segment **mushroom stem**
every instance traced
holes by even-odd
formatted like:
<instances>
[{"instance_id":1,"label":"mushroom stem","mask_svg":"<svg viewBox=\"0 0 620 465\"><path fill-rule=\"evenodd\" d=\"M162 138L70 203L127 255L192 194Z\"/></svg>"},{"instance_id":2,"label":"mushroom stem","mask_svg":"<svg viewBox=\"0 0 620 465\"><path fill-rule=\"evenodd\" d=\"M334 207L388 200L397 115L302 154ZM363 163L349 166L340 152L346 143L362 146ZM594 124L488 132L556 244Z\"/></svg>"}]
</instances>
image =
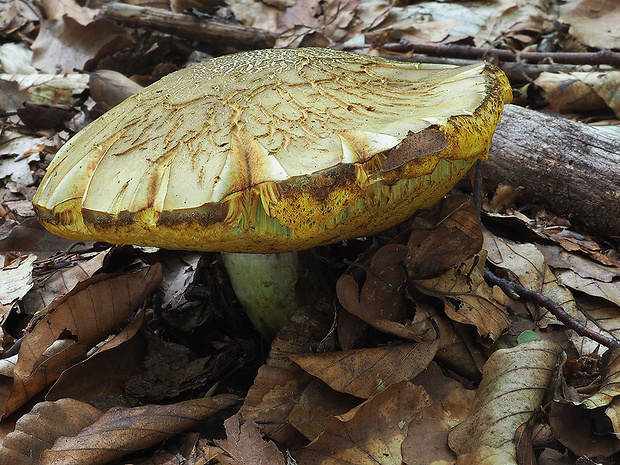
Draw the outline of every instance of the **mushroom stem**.
<instances>
[{"instance_id":1,"label":"mushroom stem","mask_svg":"<svg viewBox=\"0 0 620 465\"><path fill-rule=\"evenodd\" d=\"M295 288L300 275L300 265L297 251L287 253L269 254L223 253L222 258L233 288L240 302L254 326L266 340L271 341L279 330L298 307L299 301Z\"/></svg>"}]
</instances>

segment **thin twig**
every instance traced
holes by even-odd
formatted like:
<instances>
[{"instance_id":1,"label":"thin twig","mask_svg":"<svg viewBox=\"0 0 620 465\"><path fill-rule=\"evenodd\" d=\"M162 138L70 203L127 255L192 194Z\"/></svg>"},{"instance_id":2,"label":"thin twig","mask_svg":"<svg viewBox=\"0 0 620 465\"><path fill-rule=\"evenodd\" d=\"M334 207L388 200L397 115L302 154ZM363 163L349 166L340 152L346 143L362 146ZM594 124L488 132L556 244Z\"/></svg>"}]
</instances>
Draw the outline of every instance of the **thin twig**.
<instances>
[{"instance_id":1,"label":"thin twig","mask_svg":"<svg viewBox=\"0 0 620 465\"><path fill-rule=\"evenodd\" d=\"M509 50L468 46L452 44L413 44L407 41L384 44L381 49L391 52L424 54L429 56L479 60L484 59L494 59L504 62L553 63L580 65L605 65L620 66L620 53L605 49L595 52L574 53L560 52L514 52ZM352 48L356 49L373 47L369 44L346 47L342 49Z\"/></svg>"},{"instance_id":2,"label":"thin twig","mask_svg":"<svg viewBox=\"0 0 620 465\"><path fill-rule=\"evenodd\" d=\"M575 331L578 335L589 338L611 349L620 347L620 341L615 339L611 339L584 326L567 313L562 307L538 292L526 288L520 285L497 276L487 268L485 268L484 276L488 283L497 285L508 295L516 295L524 299L532 301L538 304L548 310L561 322L567 327Z\"/></svg>"}]
</instances>

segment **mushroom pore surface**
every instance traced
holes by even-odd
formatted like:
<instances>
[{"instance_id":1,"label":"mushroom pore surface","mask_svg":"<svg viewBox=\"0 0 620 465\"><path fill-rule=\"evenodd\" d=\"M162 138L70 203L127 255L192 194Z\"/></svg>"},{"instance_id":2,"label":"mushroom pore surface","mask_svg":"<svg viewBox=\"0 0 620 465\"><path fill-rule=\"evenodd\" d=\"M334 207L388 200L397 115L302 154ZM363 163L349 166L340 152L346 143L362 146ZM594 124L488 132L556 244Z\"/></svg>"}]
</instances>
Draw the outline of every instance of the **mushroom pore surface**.
<instances>
[{"instance_id":1,"label":"mushroom pore surface","mask_svg":"<svg viewBox=\"0 0 620 465\"><path fill-rule=\"evenodd\" d=\"M33 203L40 221L50 232L73 239L92 240L189 250L270 253L298 250L382 231L408 218L411 214L438 201L478 159L486 159L492 135L512 92L503 72L486 63L460 67L407 63L325 49L307 48L260 50L219 57L170 74L131 97L87 126L59 150L40 186Z\"/></svg>"}]
</instances>

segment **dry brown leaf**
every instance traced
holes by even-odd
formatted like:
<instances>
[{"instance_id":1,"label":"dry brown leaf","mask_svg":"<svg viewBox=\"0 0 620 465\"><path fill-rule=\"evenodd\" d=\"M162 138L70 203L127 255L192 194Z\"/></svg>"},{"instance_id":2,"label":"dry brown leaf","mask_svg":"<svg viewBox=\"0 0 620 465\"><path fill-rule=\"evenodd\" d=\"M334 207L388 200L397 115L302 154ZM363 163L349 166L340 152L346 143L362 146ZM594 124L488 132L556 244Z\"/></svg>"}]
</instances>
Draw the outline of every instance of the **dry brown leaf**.
<instances>
[{"instance_id":1,"label":"dry brown leaf","mask_svg":"<svg viewBox=\"0 0 620 465\"><path fill-rule=\"evenodd\" d=\"M430 363L436 354L439 344L437 339L430 341L423 341L417 344L409 343L373 348L323 353L319 354L290 354L289 358L299 365L307 372L320 379L336 391L350 394L357 397L368 398L403 380L410 380L424 370Z\"/></svg>"},{"instance_id":2,"label":"dry brown leaf","mask_svg":"<svg viewBox=\"0 0 620 465\"><path fill-rule=\"evenodd\" d=\"M19 253L25 255L31 253L35 253L41 261L42 260L54 254L59 250L66 250L72 245L76 243L47 232L39 222L33 216L16 225L10 231L9 235L0 241L0 254L6 252ZM16 200L10 203L20 202ZM32 203L28 202L31 208Z\"/></svg>"},{"instance_id":3,"label":"dry brown leaf","mask_svg":"<svg viewBox=\"0 0 620 465\"><path fill-rule=\"evenodd\" d=\"M83 429L74 437L62 437L55 441L53 448L42 453L41 458L41 465L75 465L79 464L102 465L132 452L149 447L175 435L194 427L203 421L238 404L240 399L233 395L223 394L214 397L191 400L169 405L153 405L131 408L116 408L107 412L91 425Z\"/></svg>"},{"instance_id":4,"label":"dry brown leaf","mask_svg":"<svg viewBox=\"0 0 620 465\"><path fill-rule=\"evenodd\" d=\"M226 0L227 6L237 20L247 26L276 32L282 32L279 27L279 22L282 15L282 11L276 7L269 5L265 2L259 2L252 0Z\"/></svg>"},{"instance_id":5,"label":"dry brown leaf","mask_svg":"<svg viewBox=\"0 0 620 465\"><path fill-rule=\"evenodd\" d=\"M330 330L333 318L333 305L320 305L315 307L301 307L286 323L273 342L269 357L259 371L240 411L244 422L254 420L264 434L279 443L292 443L303 438L287 420L291 411L298 403L305 388L313 378L289 359L287 355L293 353L304 353L317 350L320 342Z\"/></svg>"},{"instance_id":6,"label":"dry brown leaf","mask_svg":"<svg viewBox=\"0 0 620 465\"><path fill-rule=\"evenodd\" d=\"M485 27L473 38L477 46L489 46L501 39L515 41L514 46L526 46L534 42L551 21L547 14L549 7L545 0L497 0L493 5L491 17L486 21Z\"/></svg>"},{"instance_id":7,"label":"dry brown leaf","mask_svg":"<svg viewBox=\"0 0 620 465\"><path fill-rule=\"evenodd\" d=\"M17 84L17 90L21 92L22 98L18 105L21 107L24 101L52 104L62 104L71 105L75 100L75 95L78 95L86 89L88 85L88 77L80 73L71 73L63 75L32 73L34 74L0 74L1 82L6 83L6 81Z\"/></svg>"},{"instance_id":8,"label":"dry brown leaf","mask_svg":"<svg viewBox=\"0 0 620 465\"><path fill-rule=\"evenodd\" d=\"M402 445L403 462L409 465L419 465L438 464L447 465L456 463L456 455L448 448L448 433L456 425L465 420L474 398L474 392L465 390L460 384L452 390L448 395L420 411L418 416L409 424L408 433L406 438Z\"/></svg>"},{"instance_id":9,"label":"dry brown leaf","mask_svg":"<svg viewBox=\"0 0 620 465\"><path fill-rule=\"evenodd\" d=\"M566 265L562 266L562 260L565 254L552 254L549 249L541 249L533 244L513 244L485 231L485 247L489 252L489 261L500 268L511 271L523 286L538 292L564 308L574 319L584 326L607 336L616 337L620 335L617 310L600 306L593 308L579 307L569 287L585 293L605 298L613 303L616 298L620 303L620 281L607 274L608 283L579 276L580 272L586 275L602 273L601 269L606 268L610 271L616 270L598 264L599 270L595 268L596 263L589 260L581 261L574 260L566 261ZM569 331L569 335L581 355L597 351L598 343ZM531 310L533 303L528 303L531 312L536 318L537 325L543 328L550 324L558 324L557 319L547 310L541 309L537 311ZM545 256L553 257L552 264L556 268L555 275L547 263Z\"/></svg>"},{"instance_id":10,"label":"dry brown leaf","mask_svg":"<svg viewBox=\"0 0 620 465\"><path fill-rule=\"evenodd\" d=\"M539 408L548 388L551 379L562 352L562 347L553 342L545 340L534 340L509 349L501 349L493 353L483 368L483 378L478 388L474 402L468 418L453 429L449 436L449 447L458 454L459 464L478 464L483 462L509 464L516 463L516 450L513 441L517 428L531 418L535 410Z\"/></svg>"},{"instance_id":11,"label":"dry brown leaf","mask_svg":"<svg viewBox=\"0 0 620 465\"><path fill-rule=\"evenodd\" d=\"M361 402L358 398L342 393L333 390L320 380L314 379L304 390L298 401L289 414L289 420L292 425L310 441L315 440L325 429L325 425L327 418L343 414L357 406Z\"/></svg>"},{"instance_id":12,"label":"dry brown leaf","mask_svg":"<svg viewBox=\"0 0 620 465\"><path fill-rule=\"evenodd\" d=\"M570 270L565 270L557 272L557 278L562 284L575 290L595 297L599 297L608 301L620 307L620 278L609 282L603 282L589 278L584 278L574 271ZM618 315L620 318L620 310Z\"/></svg>"},{"instance_id":13,"label":"dry brown leaf","mask_svg":"<svg viewBox=\"0 0 620 465\"><path fill-rule=\"evenodd\" d=\"M580 404L589 409L595 409L601 407L605 407L611 404L613 400L620 396L620 349L614 349L609 351L604 355L603 360L602 378L598 391L594 394L584 399ZM620 435L620 423L617 423L618 419L615 413L611 412L610 418L612 419L615 433Z\"/></svg>"},{"instance_id":14,"label":"dry brown leaf","mask_svg":"<svg viewBox=\"0 0 620 465\"><path fill-rule=\"evenodd\" d=\"M607 263L603 264L590 258L580 254L570 253L557 246L551 246L537 245L538 249L542 252L548 265L554 269L568 269L573 271L583 278L588 278L607 283L611 282L615 279L620 279L620 265Z\"/></svg>"},{"instance_id":15,"label":"dry brown leaf","mask_svg":"<svg viewBox=\"0 0 620 465\"><path fill-rule=\"evenodd\" d=\"M97 272L101 270L104 261L108 255L107 249L106 251L90 253L80 254L63 258L63 264L69 264L69 266L57 266L57 259L52 259L39 263L43 268L47 268L49 271L43 275L37 274L35 282L35 287L24 297L23 302L24 306L28 314L34 314L42 310L50 304L53 300L59 296L65 295L79 283L86 280L91 277Z\"/></svg>"},{"instance_id":16,"label":"dry brown leaf","mask_svg":"<svg viewBox=\"0 0 620 465\"><path fill-rule=\"evenodd\" d=\"M63 399L53 402L44 402L36 404L29 413L20 417L16 424L15 431L7 435L0 446L0 463L16 465L40 465L39 459L42 452L52 447L56 439L62 436L72 436L99 419L103 412L89 405L73 399Z\"/></svg>"},{"instance_id":17,"label":"dry brown leaf","mask_svg":"<svg viewBox=\"0 0 620 465\"><path fill-rule=\"evenodd\" d=\"M227 419L224 423L227 439L225 440L215 440L216 444L225 451L228 455L221 454L217 458L221 464L228 465L285 465L286 462L284 456L273 441L264 440L260 431L252 420L241 425L240 423L241 415L237 414Z\"/></svg>"},{"instance_id":18,"label":"dry brown leaf","mask_svg":"<svg viewBox=\"0 0 620 465\"><path fill-rule=\"evenodd\" d=\"M59 67L62 72L71 72L75 69L89 69L89 63L101 54L104 48L106 53L111 53L131 45L131 41L114 22L106 19L101 19L91 22L85 26L81 25L74 19L65 15L62 19L43 21L41 25L41 29L35 41L31 47L34 53L34 64L37 68L50 73L55 73Z\"/></svg>"},{"instance_id":19,"label":"dry brown leaf","mask_svg":"<svg viewBox=\"0 0 620 465\"><path fill-rule=\"evenodd\" d=\"M32 274L34 267L34 263L36 260L36 255L30 255L16 260L12 263L0 269L0 304L4 305L8 305L12 304L27 294L29 290L33 287Z\"/></svg>"},{"instance_id":20,"label":"dry brown leaf","mask_svg":"<svg viewBox=\"0 0 620 465\"><path fill-rule=\"evenodd\" d=\"M98 103L102 103L106 109L110 109L123 101L128 97L144 88L139 84L133 81L121 73L112 70L102 69L89 74L89 85L90 95L93 100Z\"/></svg>"},{"instance_id":21,"label":"dry brown leaf","mask_svg":"<svg viewBox=\"0 0 620 465\"><path fill-rule=\"evenodd\" d=\"M353 274L345 274L341 276L336 285L337 294L340 302L346 310L380 331L395 335L404 339L418 341L428 332L428 328L417 324L413 324L414 306L406 297L406 286L407 278L404 267L403 261L407 255L407 247L400 244L390 244L382 247L373 254L367 267L363 284L360 288ZM360 271L355 269L356 274L364 274Z\"/></svg>"},{"instance_id":22,"label":"dry brown leaf","mask_svg":"<svg viewBox=\"0 0 620 465\"><path fill-rule=\"evenodd\" d=\"M432 208L422 212L414 217L414 226L407 244L408 252L405 262L408 274L411 279L423 279L435 277L479 252L482 247L483 239L476 209L471 196L462 194L449 196Z\"/></svg>"},{"instance_id":23,"label":"dry brown leaf","mask_svg":"<svg viewBox=\"0 0 620 465\"><path fill-rule=\"evenodd\" d=\"M484 237L484 246L488 253L488 260L498 268L511 271L517 278L523 287L540 293L560 305L574 318L583 323L584 318L580 315L573 297L572 293L558 282L555 276L547 264L544 256L534 244L517 244L509 242L485 230ZM540 313L531 310L539 326L544 328L549 324L559 324L556 318L546 310L540 308Z\"/></svg>"},{"instance_id":24,"label":"dry brown leaf","mask_svg":"<svg viewBox=\"0 0 620 465\"><path fill-rule=\"evenodd\" d=\"M613 349L606 352L600 360L595 356L582 357L578 360L569 359L563 366L563 374L569 378L560 377L556 385L554 399L549 412L549 421L554 435L560 442L577 455L596 456L611 456L620 450L620 441L617 433L620 429L620 350ZM598 390L592 394L592 390L598 385Z\"/></svg>"},{"instance_id":25,"label":"dry brown leaf","mask_svg":"<svg viewBox=\"0 0 620 465\"><path fill-rule=\"evenodd\" d=\"M82 25L86 25L93 21L87 9L77 4L76 0L42 0L41 4L45 13L46 18L51 19L60 19L66 15L70 17Z\"/></svg>"},{"instance_id":26,"label":"dry brown leaf","mask_svg":"<svg viewBox=\"0 0 620 465\"><path fill-rule=\"evenodd\" d=\"M109 408L113 406L120 406L122 399L126 396L125 383L128 378L144 370L143 362L147 349L147 343L143 335L138 332L143 322L143 311L117 335L105 343L94 353L85 360L74 365L65 370L47 393L46 400L56 400L64 398L70 398L86 402L99 408ZM110 405L112 399L117 403Z\"/></svg>"},{"instance_id":27,"label":"dry brown leaf","mask_svg":"<svg viewBox=\"0 0 620 465\"><path fill-rule=\"evenodd\" d=\"M313 443L294 454L298 463L322 465L367 464L402 465L401 445L407 435L408 426L421 410L430 404L430 399L422 387L403 381L389 387L344 416L329 418L324 433Z\"/></svg>"},{"instance_id":28,"label":"dry brown leaf","mask_svg":"<svg viewBox=\"0 0 620 465\"><path fill-rule=\"evenodd\" d=\"M570 24L570 33L574 36L582 43L600 49L616 49L620 48L620 34L617 33L617 27L620 22L620 3L612 1L588 0L570 0L560 5L560 14L559 19L562 23Z\"/></svg>"},{"instance_id":29,"label":"dry brown leaf","mask_svg":"<svg viewBox=\"0 0 620 465\"><path fill-rule=\"evenodd\" d=\"M590 112L609 108L615 113L616 117L620 117L620 71L594 72L552 73L545 72L540 74L534 82L545 90L551 109L562 112Z\"/></svg>"},{"instance_id":30,"label":"dry brown leaf","mask_svg":"<svg viewBox=\"0 0 620 465\"><path fill-rule=\"evenodd\" d=\"M109 335L154 289L161 279L161 266L157 264L135 273L123 275L99 275L82 282L62 298L54 301L47 309L48 313L25 332L12 376L0 380L0 403L4 417L11 413L53 381L68 367L83 359L89 349Z\"/></svg>"},{"instance_id":31,"label":"dry brown leaf","mask_svg":"<svg viewBox=\"0 0 620 465\"><path fill-rule=\"evenodd\" d=\"M588 410L582 406L577 406L566 403L553 402L548 416L555 438L577 456L611 456L620 450L620 441L613 433L607 412L612 412L617 415L612 404L604 413L603 409Z\"/></svg>"},{"instance_id":32,"label":"dry brown leaf","mask_svg":"<svg viewBox=\"0 0 620 465\"><path fill-rule=\"evenodd\" d=\"M486 251L484 250L478 254L436 278L423 280L417 280L413 282L421 292L441 299L445 304L445 312L452 319L460 323L475 325L479 335L493 342L511 325L506 308L507 298L498 288L489 286L483 278L486 258Z\"/></svg>"}]
</instances>

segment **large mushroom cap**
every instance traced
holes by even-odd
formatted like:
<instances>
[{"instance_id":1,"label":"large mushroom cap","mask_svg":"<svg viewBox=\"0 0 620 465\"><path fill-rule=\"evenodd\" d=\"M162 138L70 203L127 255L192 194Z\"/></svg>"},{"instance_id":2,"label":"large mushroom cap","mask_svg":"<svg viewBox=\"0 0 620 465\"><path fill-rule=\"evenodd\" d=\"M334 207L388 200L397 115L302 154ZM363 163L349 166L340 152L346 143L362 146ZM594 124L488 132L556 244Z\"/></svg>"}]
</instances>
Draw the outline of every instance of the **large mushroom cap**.
<instances>
[{"instance_id":1,"label":"large mushroom cap","mask_svg":"<svg viewBox=\"0 0 620 465\"><path fill-rule=\"evenodd\" d=\"M502 72L486 62L460 68L406 63L324 49L307 48L251 51L217 58L171 74L123 102L82 130L58 151L33 201L39 219L49 231L68 238L194 250L267 253L297 250L383 231L439 200L478 159L486 159L491 138L505 102L511 101L510 85Z\"/></svg>"}]
</instances>

